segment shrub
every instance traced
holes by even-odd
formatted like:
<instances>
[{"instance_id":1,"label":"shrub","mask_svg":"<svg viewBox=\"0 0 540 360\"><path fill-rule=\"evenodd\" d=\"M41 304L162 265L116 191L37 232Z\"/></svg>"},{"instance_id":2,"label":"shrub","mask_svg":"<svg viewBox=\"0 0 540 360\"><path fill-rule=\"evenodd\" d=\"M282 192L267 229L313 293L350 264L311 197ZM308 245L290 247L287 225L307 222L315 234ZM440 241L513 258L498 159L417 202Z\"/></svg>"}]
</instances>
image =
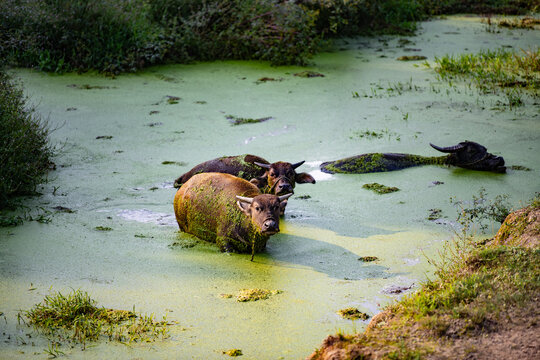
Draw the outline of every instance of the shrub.
<instances>
[{"instance_id":1,"label":"shrub","mask_svg":"<svg viewBox=\"0 0 540 360\"><path fill-rule=\"evenodd\" d=\"M83 0L46 0L30 1L4 0L0 6L0 56L7 58L14 64L33 67L50 72L99 70L103 72L116 73L135 70L161 61L165 51L165 43L159 39L159 28L152 26L146 16L142 1Z\"/></svg>"},{"instance_id":2,"label":"shrub","mask_svg":"<svg viewBox=\"0 0 540 360\"><path fill-rule=\"evenodd\" d=\"M17 195L22 195L34 192L37 185L44 180L45 175L52 165L51 158L54 151L48 141L49 129L47 125L27 102L20 87L17 86L9 75L0 69L0 199L0 210L12 204L12 198Z\"/></svg>"}]
</instances>

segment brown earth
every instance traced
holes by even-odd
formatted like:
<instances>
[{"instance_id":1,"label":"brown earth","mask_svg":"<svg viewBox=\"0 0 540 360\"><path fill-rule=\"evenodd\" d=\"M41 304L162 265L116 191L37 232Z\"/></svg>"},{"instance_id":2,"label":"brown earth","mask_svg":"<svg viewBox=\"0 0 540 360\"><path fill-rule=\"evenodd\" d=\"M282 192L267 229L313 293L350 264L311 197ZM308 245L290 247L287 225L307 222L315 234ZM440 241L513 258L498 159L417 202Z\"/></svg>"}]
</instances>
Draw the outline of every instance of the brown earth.
<instances>
[{"instance_id":1,"label":"brown earth","mask_svg":"<svg viewBox=\"0 0 540 360\"><path fill-rule=\"evenodd\" d=\"M373 317L364 333L352 335L331 335L326 338L319 349L309 356L308 360L426 359L441 360L459 359L474 360L495 360L502 359L519 360L540 359L540 292L536 293L518 307L504 305L492 314L489 314L479 328L464 334L463 329L467 328L467 320L447 318L445 327L438 332L421 325L429 319L405 320L390 310L386 310ZM540 240L540 208L531 206L512 213L507 217L496 235L486 246L511 245L538 249Z\"/></svg>"}]
</instances>

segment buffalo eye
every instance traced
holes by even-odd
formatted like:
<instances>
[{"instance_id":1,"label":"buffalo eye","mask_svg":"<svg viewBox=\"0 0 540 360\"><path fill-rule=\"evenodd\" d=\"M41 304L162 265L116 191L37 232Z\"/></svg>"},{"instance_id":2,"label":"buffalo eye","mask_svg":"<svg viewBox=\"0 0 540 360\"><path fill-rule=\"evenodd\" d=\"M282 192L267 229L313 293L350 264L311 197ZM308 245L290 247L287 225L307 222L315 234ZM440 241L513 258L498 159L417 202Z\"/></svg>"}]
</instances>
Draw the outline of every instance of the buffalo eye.
<instances>
[{"instance_id":1,"label":"buffalo eye","mask_svg":"<svg viewBox=\"0 0 540 360\"><path fill-rule=\"evenodd\" d=\"M256 205L255 210L259 212L261 211L261 208L258 206L257 207Z\"/></svg>"},{"instance_id":2,"label":"buffalo eye","mask_svg":"<svg viewBox=\"0 0 540 360\"><path fill-rule=\"evenodd\" d=\"M270 172L270 176L273 177L277 176L276 175L276 173L274 172Z\"/></svg>"}]
</instances>

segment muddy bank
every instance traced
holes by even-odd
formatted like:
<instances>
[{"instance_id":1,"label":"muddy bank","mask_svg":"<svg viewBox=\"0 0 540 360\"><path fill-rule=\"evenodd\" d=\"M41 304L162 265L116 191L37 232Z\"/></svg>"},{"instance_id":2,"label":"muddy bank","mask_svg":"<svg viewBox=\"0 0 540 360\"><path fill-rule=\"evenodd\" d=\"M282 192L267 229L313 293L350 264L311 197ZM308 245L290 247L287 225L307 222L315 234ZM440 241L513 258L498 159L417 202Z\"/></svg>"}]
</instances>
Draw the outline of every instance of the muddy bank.
<instances>
[{"instance_id":1,"label":"muddy bank","mask_svg":"<svg viewBox=\"0 0 540 360\"><path fill-rule=\"evenodd\" d=\"M448 278L451 274L444 272L439 280L427 283L415 294L390 307L372 318L364 333L353 335L338 334L327 337L321 346L308 359L313 360L370 359L395 358L454 359L532 359L540 357L540 341L538 337L540 312L537 306L540 294L539 272L538 268L540 229L540 206L536 204L512 213L508 216L496 235L491 241L467 254L465 261L454 259L455 264L460 266L450 287ZM500 254L507 254L512 259L501 266L496 263ZM445 306L440 304L440 292L445 292L445 302L452 304L442 311ZM496 276L491 276L490 270L498 267ZM515 290L512 285L519 287L526 285L526 289ZM519 267L514 267L516 261L526 265ZM489 278L488 284L484 284L480 278ZM467 290L472 292L468 295L458 294ZM512 274L512 279L504 277L508 273ZM501 294L496 288L509 294ZM519 295L509 293L517 291Z\"/></svg>"}]
</instances>

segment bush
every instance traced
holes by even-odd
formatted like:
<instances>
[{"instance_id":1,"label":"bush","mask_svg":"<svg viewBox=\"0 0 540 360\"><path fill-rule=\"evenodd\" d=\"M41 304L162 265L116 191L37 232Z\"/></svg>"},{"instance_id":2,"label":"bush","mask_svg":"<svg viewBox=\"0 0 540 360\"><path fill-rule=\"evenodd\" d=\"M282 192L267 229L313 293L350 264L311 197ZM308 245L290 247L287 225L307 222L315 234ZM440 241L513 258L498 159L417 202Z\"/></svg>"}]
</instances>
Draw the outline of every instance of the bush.
<instances>
[{"instance_id":1,"label":"bush","mask_svg":"<svg viewBox=\"0 0 540 360\"><path fill-rule=\"evenodd\" d=\"M168 59L177 62L184 62L194 60L233 59L253 59L270 61L273 65L292 64L304 65L309 57L319 49L319 38L315 31L312 14L292 3L269 0L202 1L198 0L182 1L176 0L151 1L150 8L150 17L166 29L167 37L171 44Z\"/></svg>"},{"instance_id":2,"label":"bush","mask_svg":"<svg viewBox=\"0 0 540 360\"><path fill-rule=\"evenodd\" d=\"M21 66L37 67L42 70L52 72L97 70L114 74L120 72L133 71L161 61L165 52L165 43L159 39L159 28L151 25L150 21L145 17L145 10L142 2L103 0L5 0L0 3L0 56L8 59L11 63Z\"/></svg>"},{"instance_id":3,"label":"bush","mask_svg":"<svg viewBox=\"0 0 540 360\"><path fill-rule=\"evenodd\" d=\"M0 210L13 204L12 198L17 195L23 195L33 193L37 185L43 181L48 170L54 165L51 161L53 150L48 141L49 128L45 122L35 113L33 108L29 107L22 91L4 71L0 70L0 199Z\"/></svg>"}]
</instances>

